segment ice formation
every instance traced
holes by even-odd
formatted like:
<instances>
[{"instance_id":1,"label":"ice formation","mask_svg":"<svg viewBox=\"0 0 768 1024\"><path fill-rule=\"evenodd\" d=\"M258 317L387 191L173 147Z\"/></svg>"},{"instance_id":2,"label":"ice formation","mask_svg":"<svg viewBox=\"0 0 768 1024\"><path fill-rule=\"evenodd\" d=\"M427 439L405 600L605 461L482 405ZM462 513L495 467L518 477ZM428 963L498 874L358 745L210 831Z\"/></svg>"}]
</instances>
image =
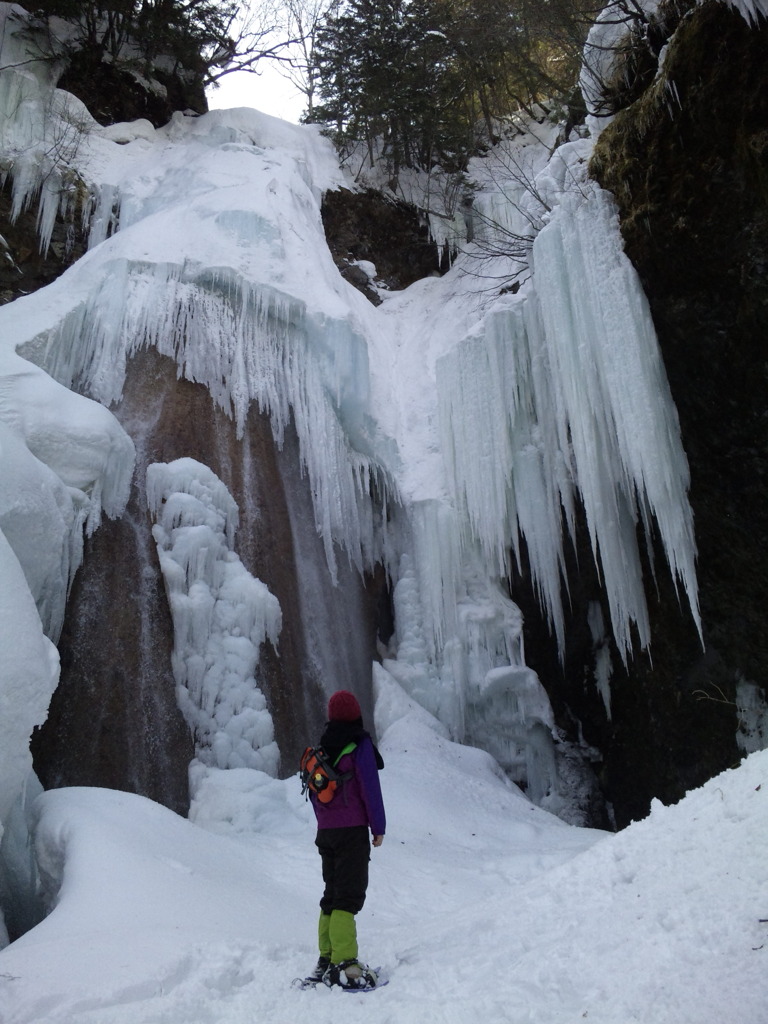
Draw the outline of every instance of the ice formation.
<instances>
[{"instance_id":1,"label":"ice formation","mask_svg":"<svg viewBox=\"0 0 768 1024\"><path fill-rule=\"evenodd\" d=\"M747 754L768 748L768 705L762 696L760 686L741 678L737 686L736 699L739 727L737 731L737 741L740 749ZM716 693L706 695L701 693L700 698L719 700L721 696Z\"/></svg>"},{"instance_id":2,"label":"ice formation","mask_svg":"<svg viewBox=\"0 0 768 1024\"><path fill-rule=\"evenodd\" d=\"M384 656L387 672L445 724L454 739L482 742L542 801L553 788L553 716L539 682L525 665L520 614L505 592L509 552L524 540L541 600L562 649L564 550L581 502L610 607L610 627L622 653L650 641L635 527L657 527L669 564L697 619L694 540L686 490L689 476L645 298L625 255L611 198L585 179L588 139L557 145L557 125L530 120L487 160L473 163L477 189L471 242L444 279L427 279L373 307L339 276L325 242L319 204L325 189L350 186L329 143L314 128L291 126L249 110L213 112L195 119L178 115L160 131L143 122L103 129L33 65L0 77L0 107L15 117L0 139L17 209L37 201L44 248L55 211L79 195L92 246L80 261L43 292L0 309L7 356L23 363L14 348L68 387L78 387L105 405L120 399L130 358L147 345L176 360L179 375L203 384L242 431L251 402L268 412L278 445L292 421L313 496L315 525L334 581L340 553L358 572L383 562L392 579L397 622ZM276 637L278 611L254 579L244 580L232 549L235 510L208 470L184 463L176 470L152 468L149 486L161 517L155 531L177 621L175 664L184 702L212 765L276 764L263 706L249 703L258 648L265 635ZM71 440L56 450L36 386L0 414L66 485L89 495L88 523L123 502L128 449L103 423L89 457L104 456L98 474L74 476ZM54 165L35 164L41 144L77 125L77 146L50 149ZM71 516L64 493L56 490L45 514ZM237 732L240 711L247 708L255 733ZM227 633L223 615L241 619L239 637ZM599 683L609 708L609 665ZM232 694L224 696L233 660Z\"/></svg>"},{"instance_id":3,"label":"ice formation","mask_svg":"<svg viewBox=\"0 0 768 1024\"><path fill-rule=\"evenodd\" d=\"M722 0L728 5L739 12L748 24L756 26L761 18L768 19L768 4L767 0ZM699 4L705 2L705 0L699 0Z\"/></svg>"},{"instance_id":4,"label":"ice formation","mask_svg":"<svg viewBox=\"0 0 768 1024\"><path fill-rule=\"evenodd\" d=\"M608 635L605 626L602 609L599 602L591 602L588 609L587 619L593 643L595 665L594 672L596 686L603 702L607 719L610 721L612 717L611 704L611 690L610 686L613 669Z\"/></svg>"},{"instance_id":5,"label":"ice formation","mask_svg":"<svg viewBox=\"0 0 768 1024\"><path fill-rule=\"evenodd\" d=\"M564 641L561 588L564 566L560 523L563 517L572 532L577 499L585 509L595 559L600 566L617 643L624 656L631 650L633 626L643 648L650 640L636 527L641 521L648 537L655 519L673 574L680 580L698 624L693 523L687 499L688 469L678 424L647 304L636 274L623 252L613 198L573 170L574 188L562 193L558 205L532 245L532 283L506 302L499 302L472 335L441 359L437 366L443 443L457 505L466 511L471 540L480 546L487 562L504 575L509 539L525 537L536 584L562 647Z\"/></svg>"},{"instance_id":6,"label":"ice formation","mask_svg":"<svg viewBox=\"0 0 768 1024\"><path fill-rule=\"evenodd\" d=\"M4 340L0 344L0 652L0 870L0 896L11 891L17 911L16 929L27 927L34 884L29 865L29 849L24 809L26 796L39 786L32 772L29 739L33 728L45 722L50 698L58 682L58 654L54 645L60 635L69 588L83 557L83 539L97 528L103 511L112 516L120 515L125 506L134 459L133 444L109 411L93 401L70 392L33 365L18 357Z\"/></svg>"},{"instance_id":7,"label":"ice formation","mask_svg":"<svg viewBox=\"0 0 768 1024\"><path fill-rule=\"evenodd\" d=\"M56 641L60 633L69 586L82 558L83 534L90 535L98 527L103 511L110 517L120 516L126 505L134 459L134 446L111 413L97 403L68 391L39 369L14 353L10 344L0 345L0 466L5 486L0 497L0 524L25 571L27 582L38 607L46 634Z\"/></svg>"},{"instance_id":8,"label":"ice formation","mask_svg":"<svg viewBox=\"0 0 768 1024\"><path fill-rule=\"evenodd\" d=\"M210 469L188 457L168 464L153 463L147 470L147 502L157 521L153 530L174 626L173 668L179 706L195 736L196 756L204 764L219 768L253 768L276 775L280 755L274 737L272 719L256 680L260 648L267 639L276 647L282 623L280 604L261 581L250 575L233 549L238 517L237 506L224 485Z\"/></svg>"},{"instance_id":9,"label":"ice formation","mask_svg":"<svg viewBox=\"0 0 768 1024\"><path fill-rule=\"evenodd\" d=\"M7 816L20 793L32 766L28 743L32 728L45 720L50 698L58 680L58 654L54 645L43 633L40 619L19 562L4 535L0 532L0 566L3 584L0 588L0 623L3 635L2 673L0 677L0 837Z\"/></svg>"},{"instance_id":10,"label":"ice formation","mask_svg":"<svg viewBox=\"0 0 768 1024\"><path fill-rule=\"evenodd\" d=\"M59 308L47 323L24 325L24 352L67 386L78 386L106 405L120 399L129 357L148 344L176 360L184 377L206 384L217 402L234 417L240 431L250 402L269 412L278 445L289 420L295 425L315 498L316 519L330 566L335 573L334 542L341 543L358 569L372 561L373 529L369 493L374 484L384 493L385 484L371 455L377 429L367 409L368 361L364 328L357 320L367 312L360 296L357 313L339 294L342 284L322 239L318 200L321 189L341 182L340 172L329 170L331 148L313 132L291 134L273 119L244 110L192 120L178 116L167 129L155 133L152 159L147 159L144 128L126 146L126 158L108 171L120 180L90 183L93 202L88 210L92 246L79 269L79 282L55 282ZM115 158L114 131L93 130L84 144L82 163L87 172L104 174L102 163ZM265 153L279 144L291 153L278 169ZM148 192L149 168L156 176L160 159L164 170ZM25 184L27 199L35 193L33 181Z\"/></svg>"},{"instance_id":11,"label":"ice formation","mask_svg":"<svg viewBox=\"0 0 768 1024\"><path fill-rule=\"evenodd\" d=\"M133 444L110 412L94 401L71 392L14 351L12 332L0 332L0 658L0 835L4 832L0 862L0 894L12 890L16 907L22 908L33 888L29 870L29 851L24 810L25 798L38 785L32 773L29 739L33 728L45 721L51 695L58 681L58 655L54 644L60 635L69 588L83 557L83 540L98 527L102 515L119 516L126 505L134 458ZM30 315L29 302L23 299L14 304L21 319ZM25 105L21 94L18 111L23 129ZM26 86L33 93L35 82L24 75Z\"/></svg>"},{"instance_id":12,"label":"ice formation","mask_svg":"<svg viewBox=\"0 0 768 1024\"><path fill-rule=\"evenodd\" d=\"M24 814L25 790L35 786L29 742L33 728L45 721L51 696L58 682L59 668L58 652L49 638L45 636L37 609L18 558L0 529L0 694L0 905L22 904L31 889L24 861L29 861L28 839ZM2 910L0 910L0 948L8 942Z\"/></svg>"},{"instance_id":13,"label":"ice formation","mask_svg":"<svg viewBox=\"0 0 768 1024\"><path fill-rule=\"evenodd\" d=\"M610 122L612 115L604 109L605 94L609 85L620 73L620 68L632 31L646 15L652 13L658 5L658 0L640 0L636 7L627 10L621 0L609 0L589 30L584 48L579 84L587 110L587 122L593 137L597 137L602 129Z\"/></svg>"},{"instance_id":14,"label":"ice formation","mask_svg":"<svg viewBox=\"0 0 768 1024\"><path fill-rule=\"evenodd\" d=\"M649 20L655 15L659 6L659 0L634 0L631 4L623 0L609 0L591 27L585 44L579 85L587 107L587 123L595 139L614 116L604 102L606 94L615 83L620 80L633 33L645 34ZM768 19L768 0L716 0L738 12L751 27L757 27L761 20ZM666 83L678 103L674 83ZM699 5L710 4L714 0L696 0Z\"/></svg>"}]
</instances>

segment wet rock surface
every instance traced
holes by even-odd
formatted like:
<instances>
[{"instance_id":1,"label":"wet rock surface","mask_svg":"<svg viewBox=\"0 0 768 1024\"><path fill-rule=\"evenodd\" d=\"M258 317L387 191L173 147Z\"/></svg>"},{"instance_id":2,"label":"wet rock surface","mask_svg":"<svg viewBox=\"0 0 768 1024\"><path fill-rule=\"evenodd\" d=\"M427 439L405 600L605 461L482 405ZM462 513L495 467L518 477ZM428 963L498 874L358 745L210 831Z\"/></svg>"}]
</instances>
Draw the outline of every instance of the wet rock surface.
<instances>
[{"instance_id":1,"label":"wet rock surface","mask_svg":"<svg viewBox=\"0 0 768 1024\"><path fill-rule=\"evenodd\" d=\"M365 695L375 650L377 603L386 580L364 581L340 558L340 585L334 589L314 520L309 482L300 467L296 437L290 429L280 450L274 441L268 415L251 406L242 440L237 438L234 422L214 403L206 387L178 378L174 362L147 349L131 360L123 398L113 411L136 444L137 460L131 502L120 521L105 521L87 545L84 564L76 577L60 644L62 674L47 720L32 742L35 768L46 788L68 785L97 785L140 793L185 814L188 802L187 769L194 752L190 733L177 707L171 665L173 630L151 530L144 483L147 465L190 456L213 469L238 503L240 522L235 548L247 569L266 584L280 602L283 624L276 651L268 642L261 648L257 679L273 718L284 776L295 773L301 751L322 730L327 694L337 688L351 688Z\"/></svg>"}]
</instances>

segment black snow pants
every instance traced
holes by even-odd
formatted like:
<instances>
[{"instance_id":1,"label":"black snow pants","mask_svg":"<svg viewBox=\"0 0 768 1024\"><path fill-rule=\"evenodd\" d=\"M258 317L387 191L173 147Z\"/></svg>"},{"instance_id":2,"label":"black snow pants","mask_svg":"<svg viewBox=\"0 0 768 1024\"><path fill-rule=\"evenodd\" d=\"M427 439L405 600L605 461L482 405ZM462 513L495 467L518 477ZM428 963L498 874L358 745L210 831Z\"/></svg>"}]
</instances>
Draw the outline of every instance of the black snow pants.
<instances>
[{"instance_id":1,"label":"black snow pants","mask_svg":"<svg viewBox=\"0 0 768 1024\"><path fill-rule=\"evenodd\" d=\"M356 914L363 908L368 884L370 849L368 826L361 826L319 829L317 833L316 844L322 859L322 871L325 889L320 905L322 912L329 915L334 909Z\"/></svg>"}]
</instances>

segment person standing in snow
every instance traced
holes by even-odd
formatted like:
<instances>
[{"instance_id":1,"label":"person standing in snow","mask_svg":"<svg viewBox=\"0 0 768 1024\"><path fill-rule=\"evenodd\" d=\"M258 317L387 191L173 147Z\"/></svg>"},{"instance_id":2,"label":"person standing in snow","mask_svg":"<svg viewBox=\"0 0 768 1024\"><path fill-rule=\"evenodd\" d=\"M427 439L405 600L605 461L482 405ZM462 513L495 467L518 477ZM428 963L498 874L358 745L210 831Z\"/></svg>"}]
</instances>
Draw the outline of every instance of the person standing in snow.
<instances>
[{"instance_id":1,"label":"person standing in snow","mask_svg":"<svg viewBox=\"0 0 768 1024\"><path fill-rule=\"evenodd\" d=\"M350 691L340 690L331 695L328 706L328 721L319 743L337 771L347 776L330 802L322 803L313 792L309 794L319 827L315 841L322 860L322 872L325 888L320 904L321 911L318 930L319 960L308 980L351 987L370 987L376 984L376 973L359 961L355 916L363 907L367 891L370 854L369 829L374 847L382 846L386 825L385 812L378 774L384 763L368 732L364 729L361 710L357 699Z\"/></svg>"}]
</instances>

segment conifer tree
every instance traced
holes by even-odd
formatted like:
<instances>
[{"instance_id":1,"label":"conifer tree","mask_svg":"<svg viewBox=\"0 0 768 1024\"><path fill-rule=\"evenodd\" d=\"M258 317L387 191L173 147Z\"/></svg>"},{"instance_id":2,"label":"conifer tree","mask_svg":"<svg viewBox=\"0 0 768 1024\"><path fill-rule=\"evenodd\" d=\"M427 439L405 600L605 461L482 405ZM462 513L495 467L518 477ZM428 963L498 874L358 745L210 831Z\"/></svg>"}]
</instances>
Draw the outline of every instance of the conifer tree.
<instances>
[{"instance_id":1,"label":"conifer tree","mask_svg":"<svg viewBox=\"0 0 768 1024\"><path fill-rule=\"evenodd\" d=\"M262 0L252 5L236 0L30 0L27 6L30 13L43 25L52 17L62 18L76 27L70 41L62 49L87 55L95 62L105 59L115 62L136 61L139 56L150 65L157 57L171 58L178 68L191 72L208 84L232 70L251 69L261 57L272 56L292 40L282 39L275 43L272 37L278 21L273 0ZM61 54L61 41L55 49Z\"/></svg>"},{"instance_id":2,"label":"conifer tree","mask_svg":"<svg viewBox=\"0 0 768 1024\"><path fill-rule=\"evenodd\" d=\"M592 0L335 0L318 34L315 55L321 101L311 118L329 125L338 143L366 142L373 152L374 140L382 140L395 177L400 167L414 165L428 169L436 163L458 170L478 147L497 138L499 121L520 108L529 110L545 97L564 98L572 92L577 78L581 47L595 7Z\"/></svg>"},{"instance_id":3,"label":"conifer tree","mask_svg":"<svg viewBox=\"0 0 768 1024\"><path fill-rule=\"evenodd\" d=\"M320 78L320 103L312 118L332 126L338 142L363 141L372 147L375 140L382 140L395 177L402 166L428 166L443 161L462 162L467 148L467 126L456 120L454 97L462 89L454 53L442 19L447 8L434 0L353 0L333 7L318 35L315 57Z\"/></svg>"}]
</instances>

